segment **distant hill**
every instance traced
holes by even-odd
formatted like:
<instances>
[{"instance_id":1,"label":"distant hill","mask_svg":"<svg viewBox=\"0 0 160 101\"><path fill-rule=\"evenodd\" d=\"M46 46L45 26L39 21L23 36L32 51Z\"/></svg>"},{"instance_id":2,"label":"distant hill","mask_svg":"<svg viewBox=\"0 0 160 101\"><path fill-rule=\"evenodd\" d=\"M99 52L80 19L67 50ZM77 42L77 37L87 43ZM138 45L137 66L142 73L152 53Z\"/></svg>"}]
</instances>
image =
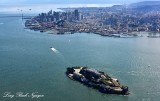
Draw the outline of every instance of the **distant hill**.
<instances>
[{"instance_id":1,"label":"distant hill","mask_svg":"<svg viewBox=\"0 0 160 101\"><path fill-rule=\"evenodd\" d=\"M152 10L156 11L160 11L160 1L144 1L142 2L134 3L130 5L129 6L129 7L134 9L138 11L154 11Z\"/></svg>"},{"instance_id":2,"label":"distant hill","mask_svg":"<svg viewBox=\"0 0 160 101\"><path fill-rule=\"evenodd\" d=\"M135 9L135 7L148 6L156 6L154 5L158 6L159 5L160 7L160 1L144 1L142 2L134 3L129 6L133 8L134 7Z\"/></svg>"}]
</instances>

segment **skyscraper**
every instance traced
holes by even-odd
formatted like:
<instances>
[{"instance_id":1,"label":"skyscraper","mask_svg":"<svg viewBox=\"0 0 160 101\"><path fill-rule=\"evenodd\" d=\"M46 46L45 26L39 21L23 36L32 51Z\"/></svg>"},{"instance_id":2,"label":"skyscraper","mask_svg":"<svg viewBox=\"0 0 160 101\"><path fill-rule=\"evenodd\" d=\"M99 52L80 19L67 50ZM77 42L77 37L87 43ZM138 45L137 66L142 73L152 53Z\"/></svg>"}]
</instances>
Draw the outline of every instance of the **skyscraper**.
<instances>
[{"instance_id":1,"label":"skyscraper","mask_svg":"<svg viewBox=\"0 0 160 101\"><path fill-rule=\"evenodd\" d=\"M52 11L51 9L48 13L48 15L52 15Z\"/></svg>"},{"instance_id":2,"label":"skyscraper","mask_svg":"<svg viewBox=\"0 0 160 101\"><path fill-rule=\"evenodd\" d=\"M79 20L79 14L78 10L75 10L74 13L74 18L75 20Z\"/></svg>"}]
</instances>

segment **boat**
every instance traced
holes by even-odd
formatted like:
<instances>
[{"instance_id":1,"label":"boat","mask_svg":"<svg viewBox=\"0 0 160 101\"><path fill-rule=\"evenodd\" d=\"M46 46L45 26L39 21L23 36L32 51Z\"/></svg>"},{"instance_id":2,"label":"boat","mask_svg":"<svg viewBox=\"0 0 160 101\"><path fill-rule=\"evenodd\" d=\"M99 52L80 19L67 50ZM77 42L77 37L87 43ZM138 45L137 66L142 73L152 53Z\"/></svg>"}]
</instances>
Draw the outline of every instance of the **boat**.
<instances>
[{"instance_id":1,"label":"boat","mask_svg":"<svg viewBox=\"0 0 160 101\"><path fill-rule=\"evenodd\" d=\"M87 67L76 66L74 67L68 67L66 73L67 77L68 77L72 80L78 81L83 84L89 87L96 89L101 92L107 94L113 94L124 95L128 95L129 93L128 87L126 86L121 85L119 81L117 79L113 78L112 78L107 74L101 71L99 71L93 68Z\"/></svg>"}]
</instances>

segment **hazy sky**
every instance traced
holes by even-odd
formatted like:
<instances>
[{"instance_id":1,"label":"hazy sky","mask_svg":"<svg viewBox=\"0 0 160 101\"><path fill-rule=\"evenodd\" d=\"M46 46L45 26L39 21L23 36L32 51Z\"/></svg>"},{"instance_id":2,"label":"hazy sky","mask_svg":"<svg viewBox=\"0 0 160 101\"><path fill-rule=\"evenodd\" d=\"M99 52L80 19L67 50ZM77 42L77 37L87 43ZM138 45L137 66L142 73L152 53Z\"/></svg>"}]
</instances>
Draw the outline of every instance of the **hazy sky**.
<instances>
[{"instance_id":1,"label":"hazy sky","mask_svg":"<svg viewBox=\"0 0 160 101\"><path fill-rule=\"evenodd\" d=\"M135 2L146 1L154 1L152 0L0 0L0 4L14 4L12 5L19 4L41 4L48 3L61 4L65 4L63 3L67 4L65 3L70 4L94 4L96 3L103 4L101 3L105 4L103 3L112 4L116 4L114 3L118 4L116 3L121 4L127 4Z\"/></svg>"},{"instance_id":2,"label":"hazy sky","mask_svg":"<svg viewBox=\"0 0 160 101\"><path fill-rule=\"evenodd\" d=\"M13 12L16 13L21 11L19 10L23 10L23 12L28 13L28 12L31 13L35 13L46 12L52 9L52 10L56 10L56 8L71 7L101 7L112 6L114 4L128 4L137 2L146 1L157 1L155 0L0 0L0 13ZM31 10L29 12L29 9L33 9Z\"/></svg>"}]
</instances>

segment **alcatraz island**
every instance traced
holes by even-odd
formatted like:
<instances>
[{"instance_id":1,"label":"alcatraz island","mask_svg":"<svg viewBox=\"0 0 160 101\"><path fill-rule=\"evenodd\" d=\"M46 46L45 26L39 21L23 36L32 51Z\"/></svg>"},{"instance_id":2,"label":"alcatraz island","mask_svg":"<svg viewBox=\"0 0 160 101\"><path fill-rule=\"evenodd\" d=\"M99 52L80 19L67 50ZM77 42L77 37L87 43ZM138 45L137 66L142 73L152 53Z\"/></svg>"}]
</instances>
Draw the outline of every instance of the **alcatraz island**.
<instances>
[{"instance_id":1,"label":"alcatraz island","mask_svg":"<svg viewBox=\"0 0 160 101\"><path fill-rule=\"evenodd\" d=\"M74 67L68 67L66 73L66 74L69 78L73 80L78 81L83 84L89 87L91 87L98 90L103 93L108 94L115 94L124 95L128 95L129 93L128 87L126 86L121 85L119 81L117 79L113 78L112 78L107 74L101 71L95 70L97 69L86 67L76 66Z\"/></svg>"},{"instance_id":2,"label":"alcatraz island","mask_svg":"<svg viewBox=\"0 0 160 101\"><path fill-rule=\"evenodd\" d=\"M98 34L103 36L114 37L141 37L140 33L138 32L144 31L149 33L148 36L150 38L160 38L160 10L159 5L160 7L160 2L158 1L153 2L148 1L144 2L141 2L128 5L114 5L111 7L90 7L70 8L57 8L61 10L61 12L56 12L51 10L47 13L42 13L30 19L27 19L25 23L25 28L33 30L42 32L46 32L50 34L64 34L71 33L69 34L85 32L86 33L93 33Z\"/></svg>"}]
</instances>

